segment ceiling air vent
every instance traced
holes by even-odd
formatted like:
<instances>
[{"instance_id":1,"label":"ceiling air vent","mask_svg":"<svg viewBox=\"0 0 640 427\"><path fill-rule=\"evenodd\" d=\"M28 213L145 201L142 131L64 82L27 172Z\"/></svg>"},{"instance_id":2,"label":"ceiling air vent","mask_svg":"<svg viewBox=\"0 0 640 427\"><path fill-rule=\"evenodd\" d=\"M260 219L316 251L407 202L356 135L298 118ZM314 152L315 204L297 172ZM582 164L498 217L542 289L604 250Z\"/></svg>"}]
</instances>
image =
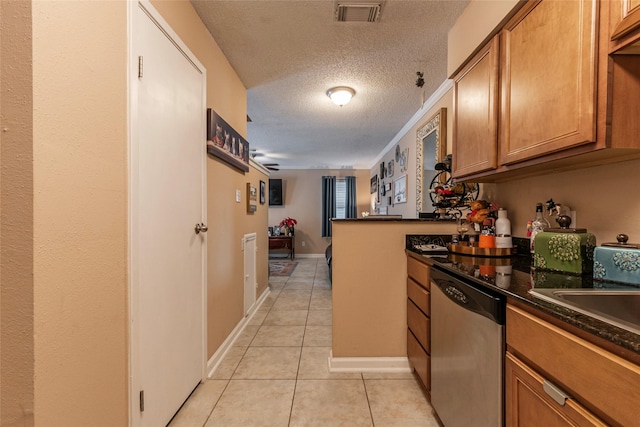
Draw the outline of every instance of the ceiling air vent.
<instances>
[{"instance_id":1,"label":"ceiling air vent","mask_svg":"<svg viewBox=\"0 0 640 427\"><path fill-rule=\"evenodd\" d=\"M363 2L352 1L348 2L336 2L335 16L337 21L342 22L368 22L373 23L379 20L383 2Z\"/></svg>"}]
</instances>

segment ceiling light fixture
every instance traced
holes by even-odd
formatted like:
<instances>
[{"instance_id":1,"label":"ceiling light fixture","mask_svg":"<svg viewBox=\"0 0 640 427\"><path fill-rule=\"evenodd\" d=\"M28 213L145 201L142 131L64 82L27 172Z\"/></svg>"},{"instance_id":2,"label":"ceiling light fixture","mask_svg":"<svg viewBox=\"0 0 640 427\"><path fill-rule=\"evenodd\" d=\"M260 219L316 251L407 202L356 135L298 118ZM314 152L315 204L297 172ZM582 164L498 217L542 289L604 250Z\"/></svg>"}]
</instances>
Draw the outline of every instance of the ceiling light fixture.
<instances>
[{"instance_id":1,"label":"ceiling light fixture","mask_svg":"<svg viewBox=\"0 0 640 427\"><path fill-rule=\"evenodd\" d=\"M355 94L355 90L349 87L343 86L339 86L341 87L336 87L332 88L327 91L327 96L337 105L341 107L349 103L351 99Z\"/></svg>"}]
</instances>

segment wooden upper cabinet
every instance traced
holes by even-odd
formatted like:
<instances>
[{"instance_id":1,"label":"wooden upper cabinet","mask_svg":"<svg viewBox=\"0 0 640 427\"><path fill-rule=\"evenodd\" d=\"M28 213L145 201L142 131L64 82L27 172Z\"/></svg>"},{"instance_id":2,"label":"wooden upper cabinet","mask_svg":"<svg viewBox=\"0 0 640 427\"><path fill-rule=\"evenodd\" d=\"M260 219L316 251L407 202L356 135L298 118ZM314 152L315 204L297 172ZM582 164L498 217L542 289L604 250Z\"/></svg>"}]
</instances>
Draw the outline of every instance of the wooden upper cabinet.
<instances>
[{"instance_id":1,"label":"wooden upper cabinet","mask_svg":"<svg viewBox=\"0 0 640 427\"><path fill-rule=\"evenodd\" d=\"M630 38L629 42L640 40L640 25L640 0L612 0L609 2L610 8L610 22L611 40L615 42L623 42L625 38Z\"/></svg>"},{"instance_id":2,"label":"wooden upper cabinet","mask_svg":"<svg viewBox=\"0 0 640 427\"><path fill-rule=\"evenodd\" d=\"M529 3L508 23L501 33L501 52L500 69L501 87L500 164L507 165L538 157L580 145L596 141L597 34L598 1L594 0L566 1L543 0Z\"/></svg>"},{"instance_id":3,"label":"wooden upper cabinet","mask_svg":"<svg viewBox=\"0 0 640 427\"><path fill-rule=\"evenodd\" d=\"M454 178L494 169L497 167L498 109L498 96L499 36L495 36L470 62L454 79L454 103L453 162L452 169Z\"/></svg>"}]
</instances>

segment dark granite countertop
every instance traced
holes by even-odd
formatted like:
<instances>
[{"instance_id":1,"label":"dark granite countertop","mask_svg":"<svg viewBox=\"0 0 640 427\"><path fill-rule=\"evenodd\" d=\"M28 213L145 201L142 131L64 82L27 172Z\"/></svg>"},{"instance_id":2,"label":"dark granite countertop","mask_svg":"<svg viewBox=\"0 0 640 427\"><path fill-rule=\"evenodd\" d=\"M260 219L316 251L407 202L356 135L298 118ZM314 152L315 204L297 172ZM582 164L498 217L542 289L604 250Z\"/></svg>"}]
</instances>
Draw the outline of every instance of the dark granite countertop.
<instances>
[{"instance_id":1,"label":"dark granite countertop","mask_svg":"<svg viewBox=\"0 0 640 427\"><path fill-rule=\"evenodd\" d=\"M431 218L404 218L400 215L370 215L366 217L340 219L336 218L331 220L334 222L367 222L376 221L413 222L417 222L424 223L422 222L437 223L451 223L456 221L454 220L446 220Z\"/></svg>"},{"instance_id":2,"label":"dark granite countertop","mask_svg":"<svg viewBox=\"0 0 640 427\"><path fill-rule=\"evenodd\" d=\"M515 301L534 309L587 333L635 353L635 361L640 354L640 335L615 326L556 304L541 300L528 293L531 288L625 288L625 286L594 281L591 275L575 275L536 270L531 268L531 260L526 250L522 250L526 255L498 258L477 257L444 253L436 254L423 252L414 248L415 245L436 242L448 243L449 236L408 236L406 250L415 254L427 263L500 293ZM619 354L625 356L625 350Z\"/></svg>"}]
</instances>

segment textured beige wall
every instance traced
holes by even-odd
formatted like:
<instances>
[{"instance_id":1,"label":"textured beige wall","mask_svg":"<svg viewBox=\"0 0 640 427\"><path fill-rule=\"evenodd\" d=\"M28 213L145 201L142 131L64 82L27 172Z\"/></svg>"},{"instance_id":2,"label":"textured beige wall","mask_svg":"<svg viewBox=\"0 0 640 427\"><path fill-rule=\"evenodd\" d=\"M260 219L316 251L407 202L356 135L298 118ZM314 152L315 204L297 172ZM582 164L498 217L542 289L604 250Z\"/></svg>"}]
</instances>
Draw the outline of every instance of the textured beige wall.
<instances>
[{"instance_id":1,"label":"textured beige wall","mask_svg":"<svg viewBox=\"0 0 640 427\"><path fill-rule=\"evenodd\" d=\"M34 348L33 323L33 146L32 100L31 3L24 1L1 1L0 6L0 283L0 426L33 426L34 382L33 370Z\"/></svg>"},{"instance_id":2,"label":"textured beige wall","mask_svg":"<svg viewBox=\"0 0 640 427\"><path fill-rule=\"evenodd\" d=\"M96 1L88 2L46 1L33 3L33 131L34 207L33 211L35 362L35 418L37 426L114 425L128 424L127 245L127 27L126 1Z\"/></svg>"},{"instance_id":3,"label":"textured beige wall","mask_svg":"<svg viewBox=\"0 0 640 427\"><path fill-rule=\"evenodd\" d=\"M268 226L277 226L284 217L294 217L298 222L295 231L295 246L296 254L324 254L327 245L331 242L331 238L322 238L322 176L334 176L339 177L356 176L356 192L357 210L359 217L362 211L368 211L370 182L367 170L329 170L312 169L308 170L283 170L271 173L270 178L283 179L283 187L284 207L273 206L269 208ZM266 236L266 226L263 232Z\"/></svg>"},{"instance_id":4,"label":"textured beige wall","mask_svg":"<svg viewBox=\"0 0 640 427\"><path fill-rule=\"evenodd\" d=\"M640 199L638 195L638 170L640 170L640 159L631 161L523 179L497 184L495 193L497 201L508 210L512 225L512 234L521 237L526 236L526 222L534 217L536 202L545 202L551 198L557 203L568 205L571 209L576 211L576 226L585 228L596 235L597 243L615 242L615 236L619 233L627 233L630 237L630 242L640 242Z\"/></svg>"},{"instance_id":5,"label":"textured beige wall","mask_svg":"<svg viewBox=\"0 0 640 427\"><path fill-rule=\"evenodd\" d=\"M439 100L435 101L434 106L428 110L416 124L400 139L396 145L399 145L401 150L409 148L409 160L406 172L402 173L398 163L394 163L394 176L384 179L384 183L391 182L393 187L393 181L406 174L407 178L407 203L388 205L387 197L392 196L393 191L380 198L380 207L387 207L387 214L400 215L404 218L417 218L416 204L417 148L417 130L423 126L440 108L446 108L447 112L447 138L446 142L447 146L446 153L451 153L452 141L453 115L453 89L449 89ZM369 178L375 175L379 175L379 165L381 161L388 163L391 159L395 159L395 145L384 154L382 160L373 167L370 172ZM375 193L371 195L371 199L375 202ZM373 212L370 206L367 210Z\"/></svg>"},{"instance_id":6,"label":"textured beige wall","mask_svg":"<svg viewBox=\"0 0 640 427\"><path fill-rule=\"evenodd\" d=\"M211 357L243 317L244 295L244 269L241 241L244 234L257 233L257 266L258 296L264 291L268 284L268 241L266 237L267 219L267 204L258 206L258 211L249 215L246 210L246 185L249 181L258 189L260 180L267 182L268 178L265 174L253 168L245 175L217 158L209 156L207 160L207 222L209 226L208 243L208 265L207 338L208 344L207 357ZM246 89L218 46L206 29L188 0L155 0L151 2L207 70L207 106L213 109L221 116L239 133L246 137ZM242 198L240 203L235 202L235 190L241 190Z\"/></svg>"},{"instance_id":7,"label":"textured beige wall","mask_svg":"<svg viewBox=\"0 0 640 427\"><path fill-rule=\"evenodd\" d=\"M411 221L398 221L380 222L372 220L355 221L338 221L334 223L333 250L333 279L332 292L333 306L332 351L334 357L406 357L406 275L405 234L450 234L455 232L455 223L442 223Z\"/></svg>"}]
</instances>

